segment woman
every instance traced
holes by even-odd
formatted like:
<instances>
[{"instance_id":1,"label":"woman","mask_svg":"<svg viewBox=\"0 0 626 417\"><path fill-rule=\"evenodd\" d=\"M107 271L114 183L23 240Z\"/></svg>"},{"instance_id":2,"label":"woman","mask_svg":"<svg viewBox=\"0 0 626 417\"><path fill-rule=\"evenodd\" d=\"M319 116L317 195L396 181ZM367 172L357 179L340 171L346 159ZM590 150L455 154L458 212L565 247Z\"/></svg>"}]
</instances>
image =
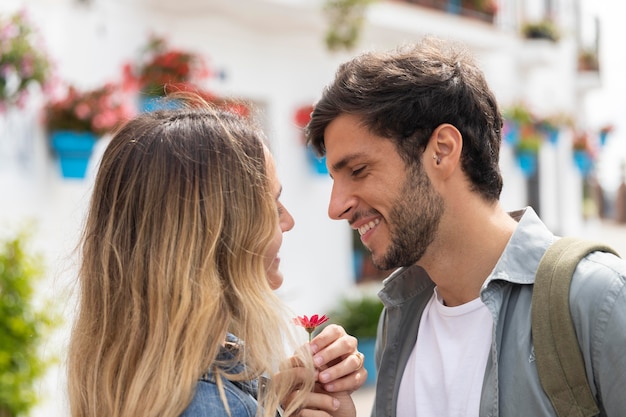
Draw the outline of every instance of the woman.
<instances>
[{"instance_id":1,"label":"woman","mask_svg":"<svg viewBox=\"0 0 626 417\"><path fill-rule=\"evenodd\" d=\"M322 368L337 392L331 395L314 382L316 373L310 350L298 347L289 313L273 291L282 284L278 255L283 232L293 228L293 219L279 201L280 187L271 156L263 142L262 132L246 119L205 105L172 111L141 114L121 128L102 155L82 240L82 260L79 272L80 303L70 342L68 373L70 405L72 417L171 416L273 416L285 406L284 414L355 416L349 393L361 385L366 375L355 339L336 326L327 329L311 343L311 352L322 359ZM296 354L289 359L284 345Z\"/></svg>"}]
</instances>

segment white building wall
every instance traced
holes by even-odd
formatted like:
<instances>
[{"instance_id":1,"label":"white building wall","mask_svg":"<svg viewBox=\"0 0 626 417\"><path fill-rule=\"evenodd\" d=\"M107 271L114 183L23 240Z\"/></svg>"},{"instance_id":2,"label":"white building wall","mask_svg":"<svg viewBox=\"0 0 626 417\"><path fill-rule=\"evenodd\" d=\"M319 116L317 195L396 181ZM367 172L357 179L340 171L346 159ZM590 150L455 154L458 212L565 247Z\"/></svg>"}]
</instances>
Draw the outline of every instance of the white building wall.
<instances>
[{"instance_id":1,"label":"white building wall","mask_svg":"<svg viewBox=\"0 0 626 417\"><path fill-rule=\"evenodd\" d=\"M283 201L296 219L295 229L286 234L280 258L286 284L278 292L297 314L326 313L340 297L354 289L350 228L343 222L330 221L326 212L332 182L328 177L310 173L293 115L298 107L315 101L341 61L365 49L388 49L430 33L470 44L502 106L524 99L549 113L553 109L572 110L577 99L572 68L572 42L545 46L521 41L516 35L514 17L520 1L503 2L503 30L400 2L376 2L369 10L361 44L354 51L329 53L322 42L325 24L321 11L322 0L213 0L209 1L191 0L94 0L84 5L72 0L1 0L0 13L27 6L34 20L39 24L61 77L86 88L119 78L122 64L133 59L151 31L166 36L172 45L205 53L213 68L225 72L225 79L208 81L210 91L257 102L284 188ZM62 179L48 149L35 109L0 121L0 216L0 227L7 228L28 217L38 221L36 247L44 252L49 268L45 289L63 305L68 324L49 344L48 349L63 352L72 315L71 285L74 279L76 258L71 254L90 195L92 175L81 181ZM580 179L568 153L571 137L566 134L556 148L542 151L542 203L548 225L564 233L580 224ZM505 183L501 201L510 211L526 205L526 183L508 145L503 145L501 165ZM48 395L33 416L66 416L62 367L55 368L42 388ZM15 134L7 134L9 123Z\"/></svg>"}]
</instances>

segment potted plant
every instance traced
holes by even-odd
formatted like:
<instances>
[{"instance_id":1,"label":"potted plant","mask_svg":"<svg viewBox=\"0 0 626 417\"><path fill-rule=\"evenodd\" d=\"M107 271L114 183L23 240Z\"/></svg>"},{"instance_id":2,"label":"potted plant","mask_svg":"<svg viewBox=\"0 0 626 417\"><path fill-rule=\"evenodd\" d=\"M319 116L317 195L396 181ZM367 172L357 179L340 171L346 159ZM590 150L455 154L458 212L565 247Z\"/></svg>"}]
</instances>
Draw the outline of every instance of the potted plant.
<instances>
[{"instance_id":1,"label":"potted plant","mask_svg":"<svg viewBox=\"0 0 626 417\"><path fill-rule=\"evenodd\" d=\"M593 48L594 49L588 48L590 49L583 49L578 52L577 63L577 67L578 71L591 71L595 72L599 71L599 61L597 49Z\"/></svg>"},{"instance_id":2,"label":"potted plant","mask_svg":"<svg viewBox=\"0 0 626 417\"><path fill-rule=\"evenodd\" d=\"M44 375L50 365L57 359L49 355L44 357L40 349L49 333L60 323L60 317L54 310L51 303L46 301L42 307L35 308L35 282L41 278L43 269L39 257L28 252L27 247L29 236L26 230L22 230L15 236L3 237L0 241L0 315L0 417L11 417L28 414L37 401L37 383Z\"/></svg>"},{"instance_id":3,"label":"potted plant","mask_svg":"<svg viewBox=\"0 0 626 417\"><path fill-rule=\"evenodd\" d=\"M599 135L600 145L603 146L605 145L609 135L610 134L614 131L614 127L611 123L606 125L602 126L599 131Z\"/></svg>"},{"instance_id":4,"label":"potted plant","mask_svg":"<svg viewBox=\"0 0 626 417\"><path fill-rule=\"evenodd\" d=\"M328 175L328 170L326 164L326 160L325 156L318 156L316 152L311 145L306 143L305 135L303 130L310 121L314 106L311 104L306 104L297 108L294 113L294 121L295 125L299 130L299 141L302 145L305 151L307 160L311 169L315 174L324 175Z\"/></svg>"},{"instance_id":5,"label":"potted plant","mask_svg":"<svg viewBox=\"0 0 626 417\"><path fill-rule=\"evenodd\" d=\"M174 102L159 99L168 94L168 88L183 89L190 89L189 84L194 85L209 77L211 73L204 58L200 55L189 51L170 47L164 38L152 35L141 52L137 62L125 64L123 70L124 79L126 84L133 87L140 93L139 106L141 111L151 111L163 105L170 105Z\"/></svg>"},{"instance_id":6,"label":"potted plant","mask_svg":"<svg viewBox=\"0 0 626 417\"><path fill-rule=\"evenodd\" d=\"M348 50L353 49L360 37L368 6L376 0L325 0L324 7L324 12L328 21L328 28L325 35L325 42L328 49L334 51L344 49Z\"/></svg>"},{"instance_id":7,"label":"potted plant","mask_svg":"<svg viewBox=\"0 0 626 417\"><path fill-rule=\"evenodd\" d=\"M461 0L460 3L461 14L467 17L482 20L486 22L493 23L496 14L498 10L498 4L496 0Z\"/></svg>"},{"instance_id":8,"label":"potted plant","mask_svg":"<svg viewBox=\"0 0 626 417\"><path fill-rule=\"evenodd\" d=\"M592 171L594 164L594 150L589 133L585 131L577 131L575 134L572 144L572 153L575 165L576 165L583 177L587 177Z\"/></svg>"},{"instance_id":9,"label":"potted plant","mask_svg":"<svg viewBox=\"0 0 626 417\"><path fill-rule=\"evenodd\" d=\"M50 66L49 61L37 32L29 22L25 10L8 16L0 16L0 112L13 105L23 106L28 95L29 88L33 85L43 86L47 82Z\"/></svg>"},{"instance_id":10,"label":"potted plant","mask_svg":"<svg viewBox=\"0 0 626 417\"><path fill-rule=\"evenodd\" d=\"M67 178L81 178L85 176L86 167L96 141L104 135L111 132L128 119L134 115L134 107L119 85L108 83L100 87L82 92L74 86L69 86L60 99L51 99L44 108L44 122L49 135L52 148L59 156L63 176Z\"/></svg>"},{"instance_id":11,"label":"potted plant","mask_svg":"<svg viewBox=\"0 0 626 417\"><path fill-rule=\"evenodd\" d=\"M558 42L560 38L560 33L557 26L553 20L547 18L537 21L527 22L522 25L522 32L523 36L527 39L543 39L548 40L554 42Z\"/></svg>"},{"instance_id":12,"label":"potted plant","mask_svg":"<svg viewBox=\"0 0 626 417\"><path fill-rule=\"evenodd\" d=\"M354 298L347 297L342 300L337 308L329 314L331 322L341 325L345 329L347 333L357 338L359 342L359 349L365 356L365 360L364 365L368 372L368 377L365 384L373 384L376 379L376 372L374 358L374 350L376 339L378 322L384 306L377 296L364 293L358 297Z\"/></svg>"},{"instance_id":13,"label":"potted plant","mask_svg":"<svg viewBox=\"0 0 626 417\"><path fill-rule=\"evenodd\" d=\"M554 145L558 142L558 138L561 130L568 127L573 127L575 123L570 115L563 113L557 113L545 117L538 120L536 123L538 131L542 133L546 141Z\"/></svg>"},{"instance_id":14,"label":"potted plant","mask_svg":"<svg viewBox=\"0 0 626 417\"><path fill-rule=\"evenodd\" d=\"M517 103L504 112L505 125L504 132L505 140L514 147L516 157L523 174L527 177L534 175L536 171L538 154L546 135L543 129L541 121L535 117L526 105L522 103Z\"/></svg>"},{"instance_id":15,"label":"potted plant","mask_svg":"<svg viewBox=\"0 0 626 417\"><path fill-rule=\"evenodd\" d=\"M515 104L503 111L504 125L503 134L505 142L514 146L519 142L522 127L533 123L534 117L528 108L524 103L515 103Z\"/></svg>"}]
</instances>

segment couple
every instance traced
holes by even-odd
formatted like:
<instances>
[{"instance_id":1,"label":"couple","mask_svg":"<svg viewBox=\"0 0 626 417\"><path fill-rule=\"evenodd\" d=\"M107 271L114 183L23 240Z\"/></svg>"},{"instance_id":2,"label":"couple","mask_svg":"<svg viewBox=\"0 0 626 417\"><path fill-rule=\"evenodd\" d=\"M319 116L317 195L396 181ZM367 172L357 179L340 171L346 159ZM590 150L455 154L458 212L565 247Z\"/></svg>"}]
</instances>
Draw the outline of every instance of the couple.
<instances>
[{"instance_id":1,"label":"couple","mask_svg":"<svg viewBox=\"0 0 626 417\"><path fill-rule=\"evenodd\" d=\"M103 155L83 240L81 307L72 338L69 371L72 416L168 415L172 416L261 415L340 416L355 416L350 393L361 386L366 376L355 340L338 326L329 326L303 348L287 338L290 327L272 290L281 285L277 254L283 232L293 227L293 219L279 202L280 188L271 157L259 131L241 118L212 109L196 108L172 112L141 115L119 131ZM324 90L306 129L309 142L326 158L333 184L328 213L334 219L345 219L358 231L379 269L401 268L386 280L379 295L385 305L377 342L378 378L373 416L556 416L554 409L539 383L530 330L530 305L534 276L541 256L556 237L549 232L531 208L508 214L498 202L502 184L498 163L503 121L496 101L478 67L463 48L434 39L425 39L417 44L389 53L366 53L340 66L333 82ZM569 304L591 388L603 416L623 416L626 404L621 388L626 384L626 265L618 257L599 252L588 255L575 271ZM260 391L258 382L268 376L270 382Z\"/></svg>"}]
</instances>

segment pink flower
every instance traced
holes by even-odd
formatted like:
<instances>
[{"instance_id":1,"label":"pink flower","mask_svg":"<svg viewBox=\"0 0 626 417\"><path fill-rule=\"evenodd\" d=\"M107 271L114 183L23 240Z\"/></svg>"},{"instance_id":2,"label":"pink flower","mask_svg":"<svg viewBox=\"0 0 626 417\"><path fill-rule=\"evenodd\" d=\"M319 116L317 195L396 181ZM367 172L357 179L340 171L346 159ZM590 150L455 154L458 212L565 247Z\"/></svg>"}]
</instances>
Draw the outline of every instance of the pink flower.
<instances>
[{"instance_id":1,"label":"pink flower","mask_svg":"<svg viewBox=\"0 0 626 417\"><path fill-rule=\"evenodd\" d=\"M293 322L297 325L302 326L309 334L309 341L311 341L313 331L319 326L328 321L330 319L325 315L319 316L316 314L309 318L305 315L303 316L299 316L293 319Z\"/></svg>"},{"instance_id":2,"label":"pink flower","mask_svg":"<svg viewBox=\"0 0 626 417\"><path fill-rule=\"evenodd\" d=\"M88 118L91 113L91 109L89 105L86 103L80 103L78 104L77 104L74 110L75 115L80 119L84 120Z\"/></svg>"}]
</instances>

